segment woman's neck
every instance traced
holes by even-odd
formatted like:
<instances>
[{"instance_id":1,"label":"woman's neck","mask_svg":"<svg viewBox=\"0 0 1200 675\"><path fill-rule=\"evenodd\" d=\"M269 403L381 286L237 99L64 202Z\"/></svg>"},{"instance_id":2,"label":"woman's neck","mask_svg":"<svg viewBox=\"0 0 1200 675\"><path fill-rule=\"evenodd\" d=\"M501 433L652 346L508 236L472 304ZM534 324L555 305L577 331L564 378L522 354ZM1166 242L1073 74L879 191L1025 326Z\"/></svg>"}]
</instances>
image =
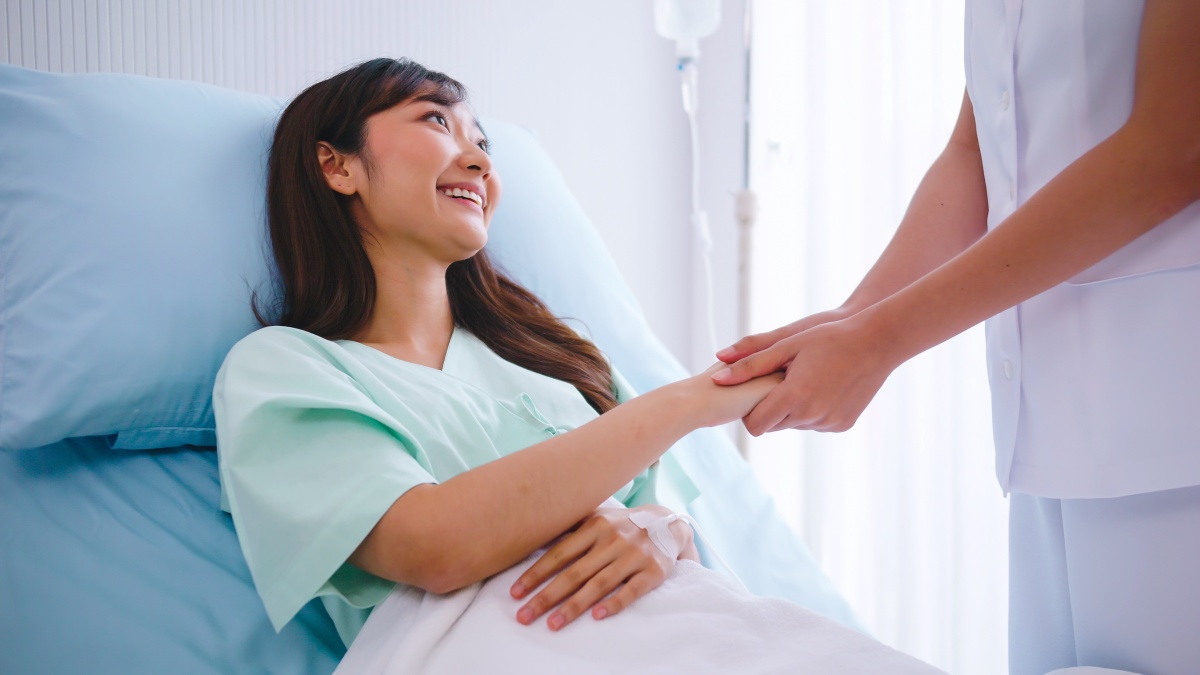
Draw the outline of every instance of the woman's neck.
<instances>
[{"instance_id":1,"label":"woman's neck","mask_svg":"<svg viewBox=\"0 0 1200 675\"><path fill-rule=\"evenodd\" d=\"M415 265L409 262L372 260L376 275L377 289L374 307L370 318L354 337L355 341L371 346L399 359L438 369L442 367L454 326L447 290L445 267L433 264Z\"/></svg>"}]
</instances>

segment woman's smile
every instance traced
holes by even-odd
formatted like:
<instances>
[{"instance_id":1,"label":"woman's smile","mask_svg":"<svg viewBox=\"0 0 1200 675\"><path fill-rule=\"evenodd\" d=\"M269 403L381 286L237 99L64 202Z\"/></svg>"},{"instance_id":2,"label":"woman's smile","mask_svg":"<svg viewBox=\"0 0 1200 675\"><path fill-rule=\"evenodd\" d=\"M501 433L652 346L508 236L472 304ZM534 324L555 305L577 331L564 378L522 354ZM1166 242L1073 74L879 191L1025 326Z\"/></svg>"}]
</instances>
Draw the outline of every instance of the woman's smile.
<instances>
[{"instance_id":1,"label":"woman's smile","mask_svg":"<svg viewBox=\"0 0 1200 675\"><path fill-rule=\"evenodd\" d=\"M486 193L483 187L465 183L439 185L437 191L447 198L455 201L479 213L483 213L486 203Z\"/></svg>"}]
</instances>

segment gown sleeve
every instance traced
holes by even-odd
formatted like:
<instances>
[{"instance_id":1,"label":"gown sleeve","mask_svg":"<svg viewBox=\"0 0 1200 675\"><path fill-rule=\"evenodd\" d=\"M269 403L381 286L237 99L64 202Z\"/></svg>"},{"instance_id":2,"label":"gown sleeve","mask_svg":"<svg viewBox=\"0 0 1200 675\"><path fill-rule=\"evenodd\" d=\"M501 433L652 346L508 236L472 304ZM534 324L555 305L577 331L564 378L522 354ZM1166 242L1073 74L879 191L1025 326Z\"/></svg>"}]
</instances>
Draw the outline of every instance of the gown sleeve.
<instances>
[{"instance_id":1,"label":"gown sleeve","mask_svg":"<svg viewBox=\"0 0 1200 675\"><path fill-rule=\"evenodd\" d=\"M417 459L425 455L413 433L378 406L335 355L333 344L297 330L267 327L242 340L227 357L217 377L214 393L222 506L231 513L245 559L273 626L279 631L312 597L336 595L353 607L371 607L383 600L395 584L365 572L345 562L397 498L418 484L437 482L430 469Z\"/></svg>"},{"instance_id":2,"label":"gown sleeve","mask_svg":"<svg viewBox=\"0 0 1200 675\"><path fill-rule=\"evenodd\" d=\"M650 503L663 505L678 513L686 513L687 506L700 495L700 491L684 470L674 455L675 449L670 449L660 459L634 479L631 490L621 500L627 508ZM612 370L614 389L618 403L625 403L637 395L634 389L614 366Z\"/></svg>"}]
</instances>

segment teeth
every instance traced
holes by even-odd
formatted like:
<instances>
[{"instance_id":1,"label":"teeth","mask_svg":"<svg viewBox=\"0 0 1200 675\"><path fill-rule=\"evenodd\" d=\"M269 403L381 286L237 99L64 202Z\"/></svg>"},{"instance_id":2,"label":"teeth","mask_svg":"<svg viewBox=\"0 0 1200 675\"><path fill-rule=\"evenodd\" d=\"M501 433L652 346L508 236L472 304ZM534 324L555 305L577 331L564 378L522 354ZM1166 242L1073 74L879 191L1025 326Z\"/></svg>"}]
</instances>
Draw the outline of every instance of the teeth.
<instances>
[{"instance_id":1,"label":"teeth","mask_svg":"<svg viewBox=\"0 0 1200 675\"><path fill-rule=\"evenodd\" d=\"M483 200L481 196L469 190L465 190L461 188L448 188L443 190L444 194L451 197L457 197L470 199L482 207L483 205Z\"/></svg>"}]
</instances>

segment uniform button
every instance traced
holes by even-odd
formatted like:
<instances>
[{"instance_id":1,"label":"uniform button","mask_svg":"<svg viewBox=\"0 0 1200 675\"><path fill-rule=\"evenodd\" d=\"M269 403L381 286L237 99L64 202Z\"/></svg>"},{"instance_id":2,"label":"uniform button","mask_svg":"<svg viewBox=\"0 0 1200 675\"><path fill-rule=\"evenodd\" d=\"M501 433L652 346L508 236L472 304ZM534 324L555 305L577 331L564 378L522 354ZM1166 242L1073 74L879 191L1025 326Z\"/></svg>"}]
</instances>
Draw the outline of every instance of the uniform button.
<instances>
[{"instance_id":1,"label":"uniform button","mask_svg":"<svg viewBox=\"0 0 1200 675\"><path fill-rule=\"evenodd\" d=\"M1015 203L1016 199L1016 189L1015 184L1010 184L1008 194L1010 201Z\"/></svg>"},{"instance_id":2,"label":"uniform button","mask_svg":"<svg viewBox=\"0 0 1200 675\"><path fill-rule=\"evenodd\" d=\"M1001 96L1000 103L1001 111L1007 111L1010 106L1011 99L1010 95L1008 91L1004 91Z\"/></svg>"},{"instance_id":3,"label":"uniform button","mask_svg":"<svg viewBox=\"0 0 1200 675\"><path fill-rule=\"evenodd\" d=\"M1009 360L1005 360L1003 364L1003 371L1006 379L1011 379L1013 375L1013 363Z\"/></svg>"}]
</instances>

